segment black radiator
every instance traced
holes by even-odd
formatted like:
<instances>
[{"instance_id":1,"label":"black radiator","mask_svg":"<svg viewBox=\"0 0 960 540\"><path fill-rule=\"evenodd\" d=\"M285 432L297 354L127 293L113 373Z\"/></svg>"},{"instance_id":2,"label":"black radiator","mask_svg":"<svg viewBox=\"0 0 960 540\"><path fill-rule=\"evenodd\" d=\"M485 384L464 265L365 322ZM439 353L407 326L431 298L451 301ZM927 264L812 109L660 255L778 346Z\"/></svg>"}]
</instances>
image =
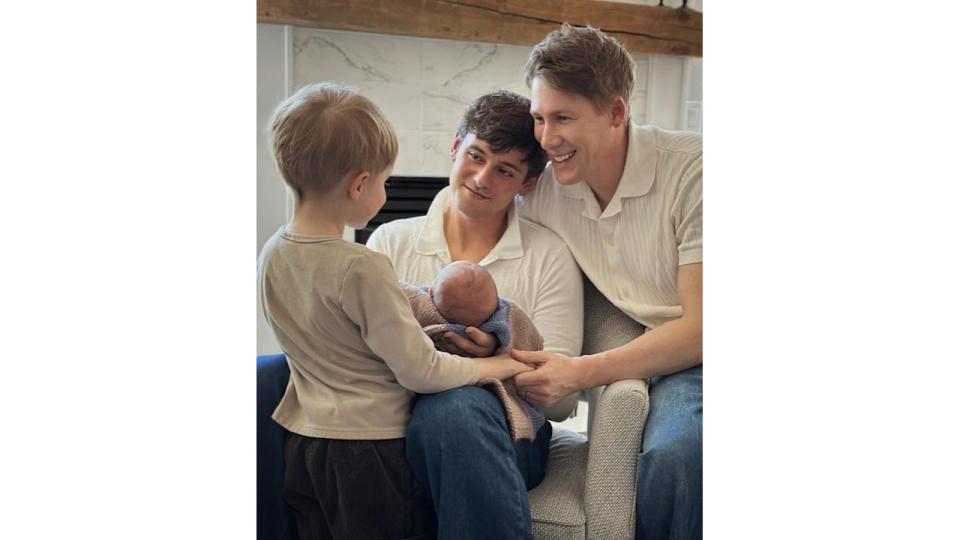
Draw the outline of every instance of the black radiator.
<instances>
[{"instance_id":1,"label":"black radiator","mask_svg":"<svg viewBox=\"0 0 960 540\"><path fill-rule=\"evenodd\" d=\"M380 225L394 220L425 215L435 195L448 184L448 178L426 177L391 176L385 184L387 200L380 212L370 221L364 229L357 230L355 238L356 242L364 244L376 228Z\"/></svg>"}]
</instances>

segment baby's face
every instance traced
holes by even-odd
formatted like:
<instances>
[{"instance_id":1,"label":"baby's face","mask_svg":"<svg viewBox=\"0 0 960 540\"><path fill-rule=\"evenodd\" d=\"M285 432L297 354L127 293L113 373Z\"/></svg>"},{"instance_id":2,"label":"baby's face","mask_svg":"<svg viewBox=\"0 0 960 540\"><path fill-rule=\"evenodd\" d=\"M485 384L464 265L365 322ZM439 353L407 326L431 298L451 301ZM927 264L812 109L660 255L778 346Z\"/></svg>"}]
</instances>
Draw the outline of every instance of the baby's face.
<instances>
[{"instance_id":1,"label":"baby's face","mask_svg":"<svg viewBox=\"0 0 960 540\"><path fill-rule=\"evenodd\" d=\"M491 317L498 307L498 293L492 276L484 269L477 264L459 261L444 268L438 275L432 287L433 300L441 315L449 322L469 326L478 326Z\"/></svg>"}]
</instances>

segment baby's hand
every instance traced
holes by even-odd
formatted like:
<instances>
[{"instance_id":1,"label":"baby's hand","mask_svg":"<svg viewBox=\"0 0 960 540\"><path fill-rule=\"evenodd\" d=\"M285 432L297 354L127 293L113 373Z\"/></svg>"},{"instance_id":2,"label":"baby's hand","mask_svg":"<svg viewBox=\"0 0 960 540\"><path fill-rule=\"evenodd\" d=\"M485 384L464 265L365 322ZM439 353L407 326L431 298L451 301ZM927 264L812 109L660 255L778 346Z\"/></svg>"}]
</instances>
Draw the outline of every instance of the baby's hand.
<instances>
[{"instance_id":1,"label":"baby's hand","mask_svg":"<svg viewBox=\"0 0 960 540\"><path fill-rule=\"evenodd\" d=\"M495 335L484 332L475 327L470 326L465 329L469 339L459 335L454 332L446 332L438 344L438 348L444 351L462 356L477 357L486 357L491 355L497 347L498 341Z\"/></svg>"}]
</instances>

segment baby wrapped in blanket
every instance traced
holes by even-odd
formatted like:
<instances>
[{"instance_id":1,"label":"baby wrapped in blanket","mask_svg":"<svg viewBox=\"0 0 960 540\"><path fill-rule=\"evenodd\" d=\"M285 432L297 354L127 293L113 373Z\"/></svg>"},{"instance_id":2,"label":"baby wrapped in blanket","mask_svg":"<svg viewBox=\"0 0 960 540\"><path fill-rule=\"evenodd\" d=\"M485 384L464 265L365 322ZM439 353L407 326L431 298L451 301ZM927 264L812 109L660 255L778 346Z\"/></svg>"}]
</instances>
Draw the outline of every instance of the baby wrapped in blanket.
<instances>
[{"instance_id":1,"label":"baby wrapped in blanket","mask_svg":"<svg viewBox=\"0 0 960 540\"><path fill-rule=\"evenodd\" d=\"M430 287L417 287L401 283L401 287L407 295L414 313L427 335L437 342L450 330L466 337L465 328L471 326L496 336L499 341L496 355L510 348L525 350L542 350L544 341L530 319L521 309L509 300L499 298L493 278L482 266L466 261L457 261L443 268L438 274ZM543 426L545 419L542 412L519 396L512 380L503 381L492 379L478 382L491 385L503 403L513 440L525 439L533 440L538 429Z\"/></svg>"}]
</instances>

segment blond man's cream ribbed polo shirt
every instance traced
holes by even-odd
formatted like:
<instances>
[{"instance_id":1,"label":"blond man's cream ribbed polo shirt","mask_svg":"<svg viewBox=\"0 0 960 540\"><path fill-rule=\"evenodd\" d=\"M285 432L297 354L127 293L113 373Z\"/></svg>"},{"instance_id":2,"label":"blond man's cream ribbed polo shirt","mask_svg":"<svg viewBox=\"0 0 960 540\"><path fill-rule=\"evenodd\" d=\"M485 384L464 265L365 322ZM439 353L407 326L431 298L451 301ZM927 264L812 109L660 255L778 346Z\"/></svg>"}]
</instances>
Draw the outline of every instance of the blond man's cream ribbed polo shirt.
<instances>
[{"instance_id":1,"label":"blond man's cream ribbed polo shirt","mask_svg":"<svg viewBox=\"0 0 960 540\"><path fill-rule=\"evenodd\" d=\"M548 165L535 189L520 200L519 211L522 216L551 230L562 238L586 275L610 301L638 322L652 328L682 316L677 285L678 266L702 262L702 137L695 133L666 131L653 126L642 126L631 123L625 167L614 196L602 213L593 193L585 181L564 187L554 180L552 165Z\"/></svg>"}]
</instances>

